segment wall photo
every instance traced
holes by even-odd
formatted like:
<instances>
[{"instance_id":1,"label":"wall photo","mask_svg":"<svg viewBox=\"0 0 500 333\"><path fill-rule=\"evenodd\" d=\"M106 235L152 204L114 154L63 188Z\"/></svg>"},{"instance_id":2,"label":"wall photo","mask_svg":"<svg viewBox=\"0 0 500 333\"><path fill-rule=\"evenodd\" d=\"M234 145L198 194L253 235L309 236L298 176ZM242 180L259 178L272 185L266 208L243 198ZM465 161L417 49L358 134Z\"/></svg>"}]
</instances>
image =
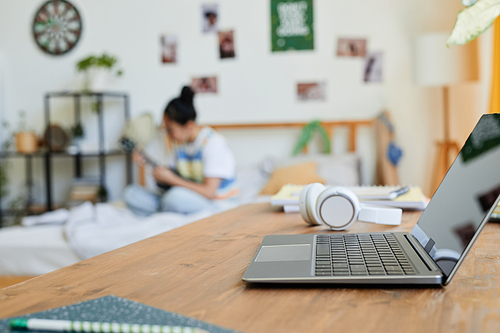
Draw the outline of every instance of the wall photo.
<instances>
[{"instance_id":1,"label":"wall photo","mask_svg":"<svg viewBox=\"0 0 500 333\"><path fill-rule=\"evenodd\" d=\"M192 81L191 87L195 93L217 93L217 78L215 77L201 77L197 78L193 78Z\"/></svg>"},{"instance_id":2,"label":"wall photo","mask_svg":"<svg viewBox=\"0 0 500 333\"><path fill-rule=\"evenodd\" d=\"M312 83L297 83L297 99L300 101L324 101L326 98L326 82L314 82Z\"/></svg>"},{"instance_id":3,"label":"wall photo","mask_svg":"<svg viewBox=\"0 0 500 333\"><path fill-rule=\"evenodd\" d=\"M202 7L202 30L204 33L217 32L219 28L218 27L218 5L216 4L203 4Z\"/></svg>"},{"instance_id":4,"label":"wall photo","mask_svg":"<svg viewBox=\"0 0 500 333\"><path fill-rule=\"evenodd\" d=\"M337 56L360 57L366 57L366 46L367 42L366 39L359 39L339 38L337 46Z\"/></svg>"},{"instance_id":5,"label":"wall photo","mask_svg":"<svg viewBox=\"0 0 500 333\"><path fill-rule=\"evenodd\" d=\"M177 36L175 35L162 35L161 38L161 53L162 63L176 63L177 61Z\"/></svg>"},{"instance_id":6,"label":"wall photo","mask_svg":"<svg viewBox=\"0 0 500 333\"><path fill-rule=\"evenodd\" d=\"M383 52L368 52L365 58L364 73L364 79L363 77L364 82L382 82L383 68Z\"/></svg>"},{"instance_id":7,"label":"wall photo","mask_svg":"<svg viewBox=\"0 0 500 333\"><path fill-rule=\"evenodd\" d=\"M228 58L234 58L235 56L234 43L234 35L232 29L231 31L219 32L218 31L219 43L219 49L220 57L221 59Z\"/></svg>"}]
</instances>

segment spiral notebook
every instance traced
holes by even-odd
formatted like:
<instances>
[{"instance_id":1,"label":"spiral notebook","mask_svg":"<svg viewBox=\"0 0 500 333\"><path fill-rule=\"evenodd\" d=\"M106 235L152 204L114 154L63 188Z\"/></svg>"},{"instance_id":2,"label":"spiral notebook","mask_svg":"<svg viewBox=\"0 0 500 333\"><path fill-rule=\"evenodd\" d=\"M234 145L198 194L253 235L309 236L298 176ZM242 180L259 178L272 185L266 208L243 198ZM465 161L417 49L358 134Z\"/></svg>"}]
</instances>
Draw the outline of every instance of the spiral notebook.
<instances>
[{"instance_id":1,"label":"spiral notebook","mask_svg":"<svg viewBox=\"0 0 500 333\"><path fill-rule=\"evenodd\" d=\"M152 307L122 298L110 295L87 301L40 312L14 317L28 319L32 318L45 319L54 319L76 321L107 322L112 322L133 324L164 325L174 326L197 327L213 333L233 333L238 331L231 330L189 317ZM32 332L29 330L18 331L9 329L9 322L12 318L0 319L0 332L23 333ZM35 331L38 333L49 332L45 331Z\"/></svg>"},{"instance_id":2,"label":"spiral notebook","mask_svg":"<svg viewBox=\"0 0 500 333\"><path fill-rule=\"evenodd\" d=\"M411 210L421 210L425 209L427 205L427 201L420 187L416 186L410 186L409 191L406 193L396 197L395 199L389 199L391 193L401 188L401 186L358 186L354 187L347 187L357 195L361 202L365 202L375 205L380 205ZM304 185L287 184L283 186L277 194L271 197L271 204L274 206L287 206L287 212L297 212L298 210L293 209L293 206L298 206L300 193Z\"/></svg>"}]
</instances>

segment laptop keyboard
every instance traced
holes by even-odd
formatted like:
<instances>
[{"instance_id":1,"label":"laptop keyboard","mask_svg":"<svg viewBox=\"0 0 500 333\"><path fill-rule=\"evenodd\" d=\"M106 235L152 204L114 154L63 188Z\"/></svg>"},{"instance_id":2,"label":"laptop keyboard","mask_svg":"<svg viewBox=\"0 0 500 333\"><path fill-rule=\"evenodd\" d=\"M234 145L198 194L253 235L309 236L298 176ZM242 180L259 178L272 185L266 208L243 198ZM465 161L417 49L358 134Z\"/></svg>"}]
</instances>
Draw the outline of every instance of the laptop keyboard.
<instances>
[{"instance_id":1,"label":"laptop keyboard","mask_svg":"<svg viewBox=\"0 0 500 333\"><path fill-rule=\"evenodd\" d=\"M321 235L317 235L315 276L346 276L351 275L355 276L378 275L416 275L415 271L393 234L387 234L377 233L375 234L353 234Z\"/></svg>"}]
</instances>

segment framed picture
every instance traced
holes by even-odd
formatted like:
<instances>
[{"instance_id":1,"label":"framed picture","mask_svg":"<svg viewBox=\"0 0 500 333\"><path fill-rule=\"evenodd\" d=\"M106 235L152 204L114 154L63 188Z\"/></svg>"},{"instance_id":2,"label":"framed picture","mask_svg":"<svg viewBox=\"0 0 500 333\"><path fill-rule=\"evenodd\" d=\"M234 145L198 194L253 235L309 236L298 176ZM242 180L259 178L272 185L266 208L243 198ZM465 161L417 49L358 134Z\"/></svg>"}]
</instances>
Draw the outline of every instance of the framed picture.
<instances>
[{"instance_id":1,"label":"framed picture","mask_svg":"<svg viewBox=\"0 0 500 333\"><path fill-rule=\"evenodd\" d=\"M313 9L313 0L271 0L271 52L293 50L310 50L314 49Z\"/></svg>"},{"instance_id":2,"label":"framed picture","mask_svg":"<svg viewBox=\"0 0 500 333\"><path fill-rule=\"evenodd\" d=\"M365 58L364 71L364 82L382 82L383 66L383 52L368 52Z\"/></svg>"},{"instance_id":3,"label":"framed picture","mask_svg":"<svg viewBox=\"0 0 500 333\"><path fill-rule=\"evenodd\" d=\"M297 97L299 101L309 101L311 100L322 101L326 99L326 82L314 82L312 83L297 83Z\"/></svg>"},{"instance_id":4,"label":"framed picture","mask_svg":"<svg viewBox=\"0 0 500 333\"><path fill-rule=\"evenodd\" d=\"M218 30L218 5L216 4L206 4L202 5L202 29L204 33L217 32Z\"/></svg>"},{"instance_id":5,"label":"framed picture","mask_svg":"<svg viewBox=\"0 0 500 333\"><path fill-rule=\"evenodd\" d=\"M337 56L360 57L366 57L366 39L357 39L339 38L337 48Z\"/></svg>"},{"instance_id":6,"label":"framed picture","mask_svg":"<svg viewBox=\"0 0 500 333\"><path fill-rule=\"evenodd\" d=\"M161 38L161 53L162 63L176 63L177 61L177 36L173 35L162 35Z\"/></svg>"},{"instance_id":7,"label":"framed picture","mask_svg":"<svg viewBox=\"0 0 500 333\"><path fill-rule=\"evenodd\" d=\"M219 42L219 49L220 57L221 59L228 58L233 58L235 57L233 31L228 31L224 32L218 32Z\"/></svg>"},{"instance_id":8,"label":"framed picture","mask_svg":"<svg viewBox=\"0 0 500 333\"><path fill-rule=\"evenodd\" d=\"M217 78L215 77L200 77L198 78L193 78L191 87L195 93L217 93Z\"/></svg>"}]
</instances>

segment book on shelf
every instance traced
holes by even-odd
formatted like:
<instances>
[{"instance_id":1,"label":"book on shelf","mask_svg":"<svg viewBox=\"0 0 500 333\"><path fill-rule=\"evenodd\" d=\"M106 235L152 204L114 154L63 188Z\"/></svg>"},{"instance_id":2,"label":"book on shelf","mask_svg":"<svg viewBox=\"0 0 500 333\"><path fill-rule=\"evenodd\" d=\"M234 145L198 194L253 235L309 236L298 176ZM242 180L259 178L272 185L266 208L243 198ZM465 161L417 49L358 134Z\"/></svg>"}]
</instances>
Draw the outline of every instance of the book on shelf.
<instances>
[{"instance_id":1,"label":"book on shelf","mask_svg":"<svg viewBox=\"0 0 500 333\"><path fill-rule=\"evenodd\" d=\"M72 181L69 197L69 206L74 206L82 203L86 201L90 201L94 203L98 202L98 194L101 187L99 177L83 177L81 178L74 178Z\"/></svg>"},{"instance_id":2,"label":"book on shelf","mask_svg":"<svg viewBox=\"0 0 500 333\"><path fill-rule=\"evenodd\" d=\"M346 187L357 195L361 202L375 205L379 205L414 210L421 210L425 209L427 205L427 201L420 187L416 186L409 186L405 193L399 195L392 199L393 195L391 193L402 189L402 186L357 186L355 187ZM299 206L300 191L303 189L304 185L287 184L283 186L277 194L271 197L271 204L275 206ZM287 207L287 211L292 211L292 207Z\"/></svg>"}]
</instances>

